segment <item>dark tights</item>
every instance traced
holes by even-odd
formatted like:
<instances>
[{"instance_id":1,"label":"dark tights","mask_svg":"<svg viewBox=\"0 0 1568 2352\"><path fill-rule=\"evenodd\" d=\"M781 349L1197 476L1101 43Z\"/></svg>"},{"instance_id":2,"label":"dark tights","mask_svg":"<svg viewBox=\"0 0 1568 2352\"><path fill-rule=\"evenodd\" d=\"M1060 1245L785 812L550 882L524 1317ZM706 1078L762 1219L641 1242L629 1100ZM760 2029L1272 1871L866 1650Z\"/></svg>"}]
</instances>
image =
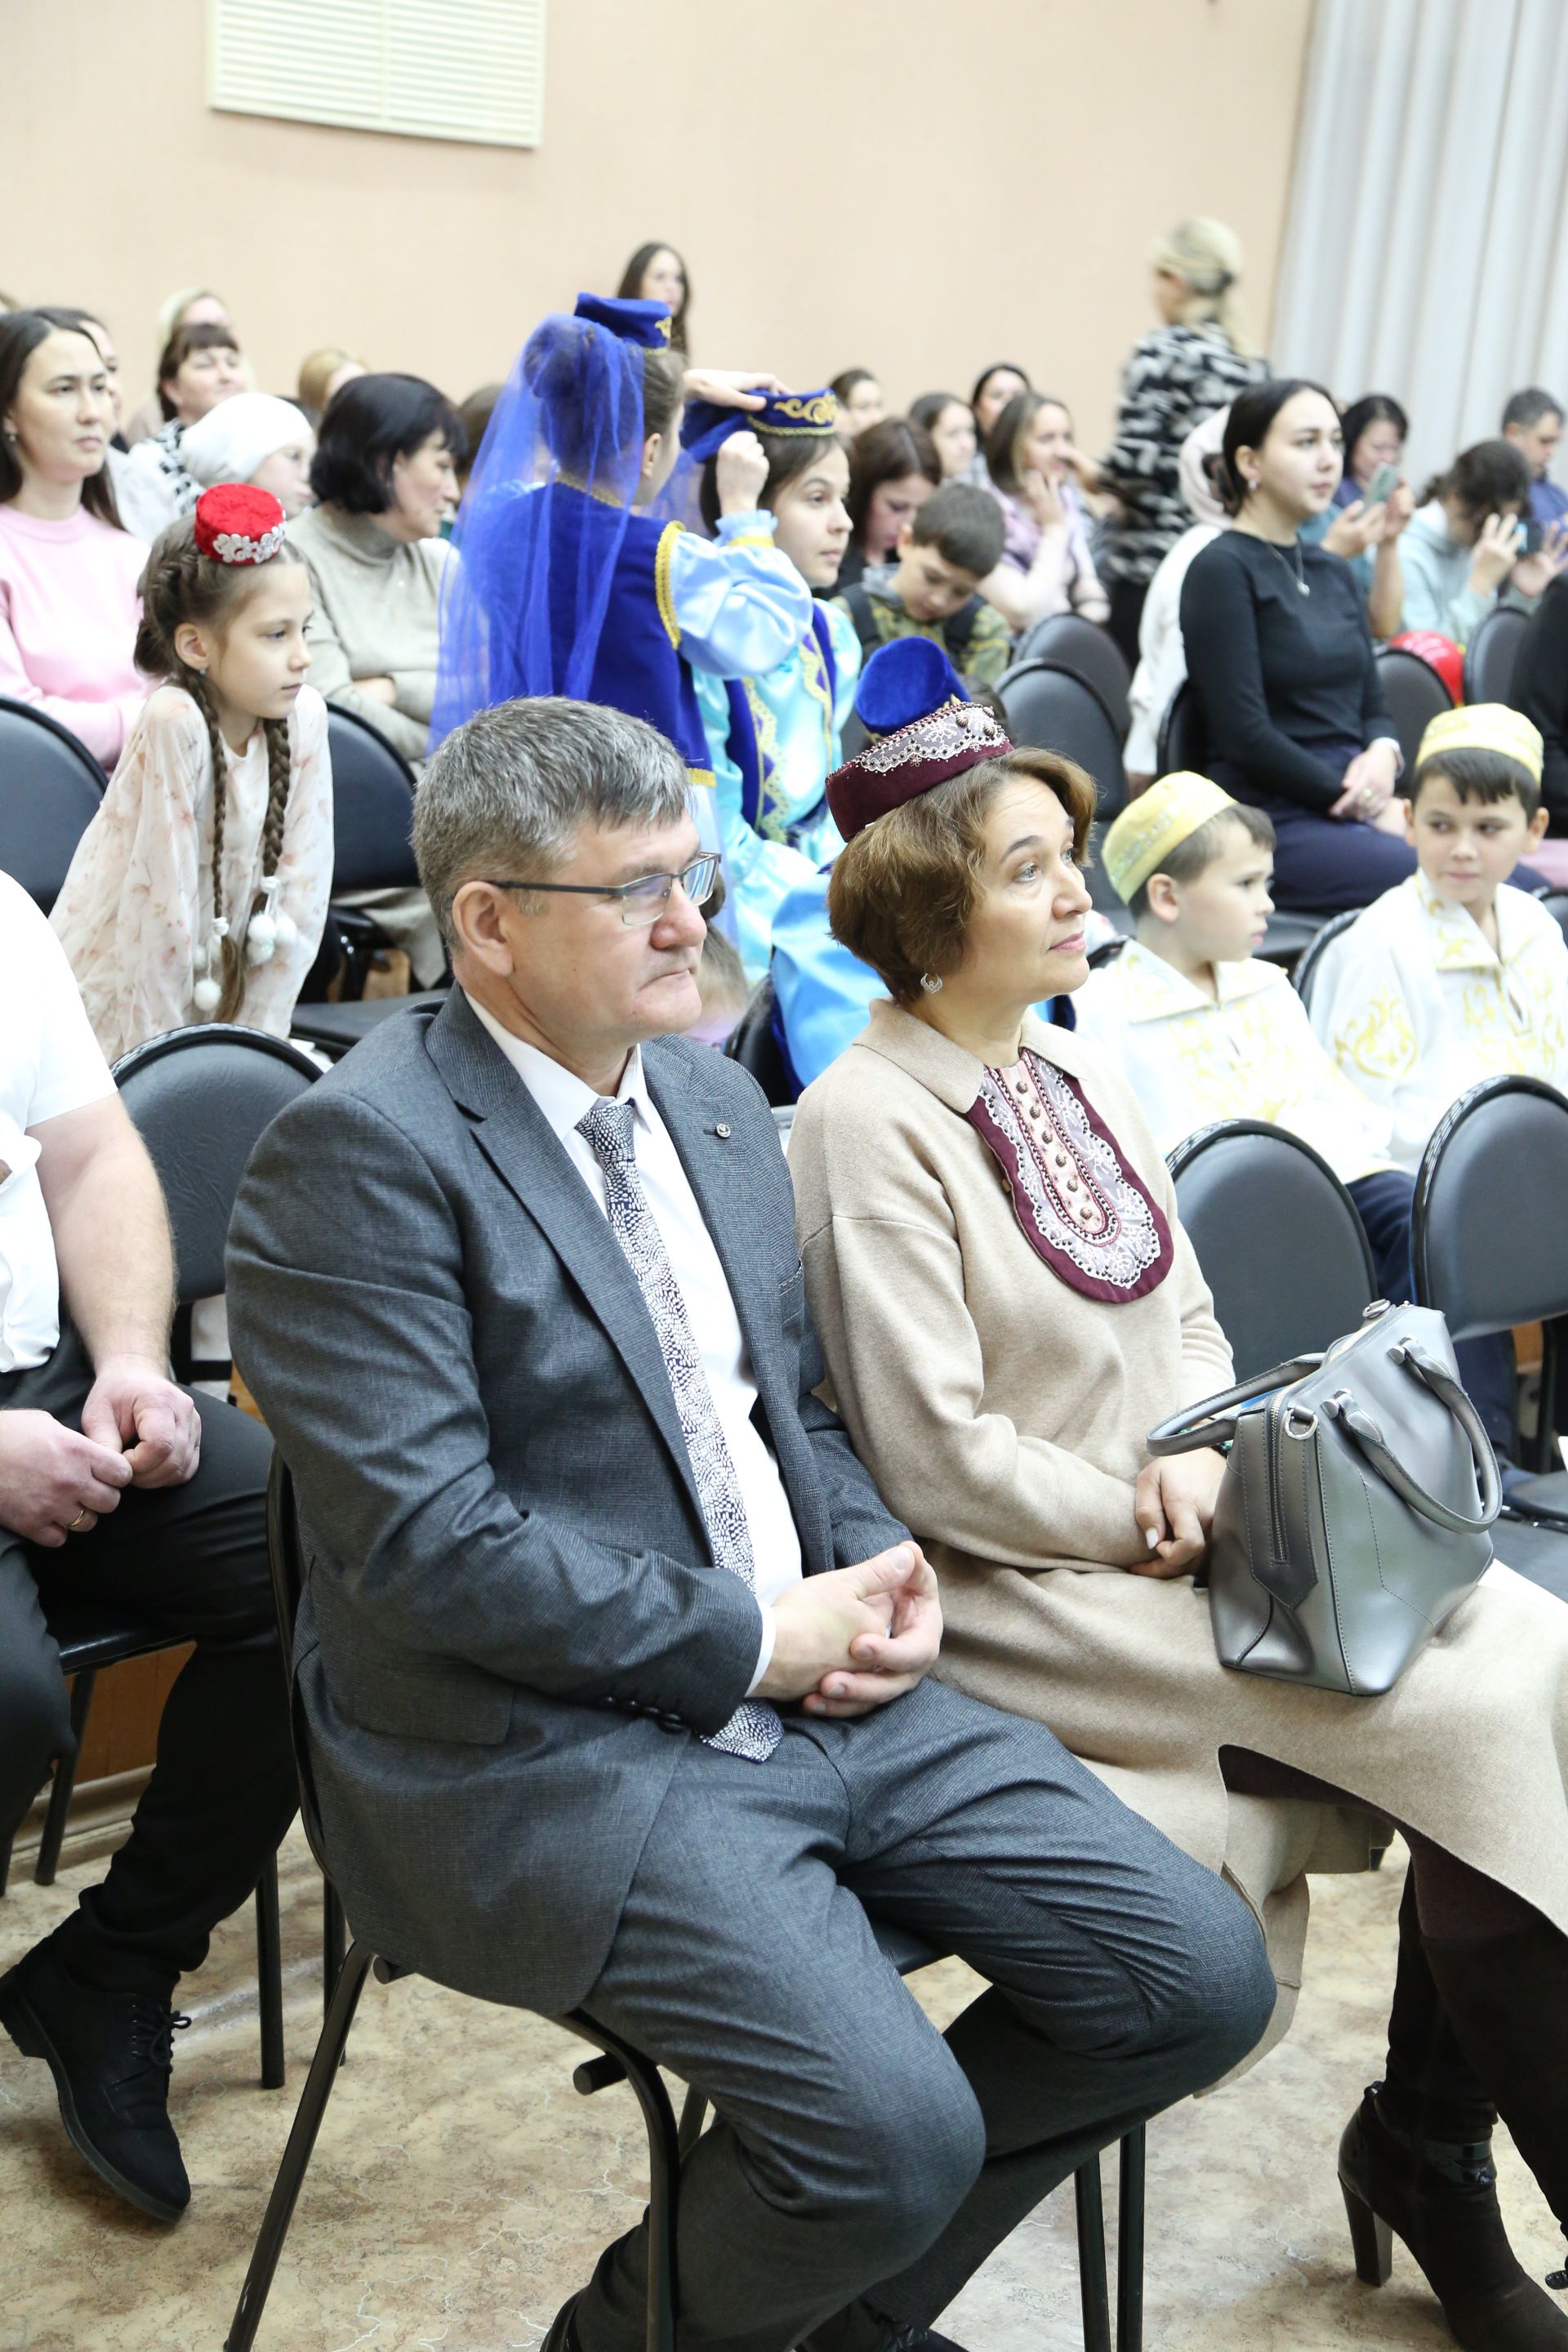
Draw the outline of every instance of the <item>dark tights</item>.
<instances>
[{"instance_id":1,"label":"dark tights","mask_svg":"<svg viewBox=\"0 0 1568 2352\"><path fill-rule=\"evenodd\" d=\"M1541 1914L1503 1887L1403 1823L1397 1823L1411 1850L1412 1864L1401 1903L1397 1972L1389 2023L1389 2053L1384 2098L1392 2121L1432 2139L1468 2141L1487 2139L1496 2120L1496 2108L1480 2080L1463 2055L1440 1999L1421 1937L1448 1941L1485 1942L1509 1937L1539 1925ZM1226 1747L1219 1752L1226 1786L1239 1794L1343 1804L1363 1801L1305 1772L1251 1751Z\"/></svg>"}]
</instances>

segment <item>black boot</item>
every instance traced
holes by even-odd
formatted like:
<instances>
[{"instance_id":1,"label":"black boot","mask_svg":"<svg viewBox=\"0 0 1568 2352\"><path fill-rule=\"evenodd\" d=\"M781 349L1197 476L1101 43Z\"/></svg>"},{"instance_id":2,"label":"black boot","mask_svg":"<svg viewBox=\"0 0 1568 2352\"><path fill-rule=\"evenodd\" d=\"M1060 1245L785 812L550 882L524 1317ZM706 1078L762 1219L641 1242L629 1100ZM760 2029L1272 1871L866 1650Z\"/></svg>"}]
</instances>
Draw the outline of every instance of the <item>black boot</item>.
<instances>
[{"instance_id":1,"label":"black boot","mask_svg":"<svg viewBox=\"0 0 1568 2352\"><path fill-rule=\"evenodd\" d=\"M143 2212L163 2221L176 2221L190 2200L189 2183L167 2107L174 2031L189 2023L163 1999L107 1990L71 1976L46 1938L0 1979L0 2021L23 2054L45 2061L53 2073L62 2123L77 2148L105 2182Z\"/></svg>"},{"instance_id":2,"label":"black boot","mask_svg":"<svg viewBox=\"0 0 1568 2352\"><path fill-rule=\"evenodd\" d=\"M1438 2142L1402 2131L1390 2122L1373 2085L1342 2137L1338 2165L1359 2278L1374 2286L1386 2283L1392 2265L1392 2238L1397 2234L1419 2265L1441 2304L1451 2333L1467 2352L1568 2352L1568 2316L1522 2270L1509 2243L1498 2204L1489 2141Z\"/></svg>"},{"instance_id":3,"label":"black boot","mask_svg":"<svg viewBox=\"0 0 1568 2352\"><path fill-rule=\"evenodd\" d=\"M1483 1941L1423 1937L1428 1963L1458 2041L1478 2074L1485 2080L1513 2140L1563 2231L1568 2236L1568 1938L1544 1919L1521 1932Z\"/></svg>"},{"instance_id":4,"label":"black boot","mask_svg":"<svg viewBox=\"0 0 1568 2352\"><path fill-rule=\"evenodd\" d=\"M954 2341L927 2327L896 2320L877 2311L870 2304L859 2300L824 2323L802 2340L798 2352L963 2352Z\"/></svg>"}]
</instances>

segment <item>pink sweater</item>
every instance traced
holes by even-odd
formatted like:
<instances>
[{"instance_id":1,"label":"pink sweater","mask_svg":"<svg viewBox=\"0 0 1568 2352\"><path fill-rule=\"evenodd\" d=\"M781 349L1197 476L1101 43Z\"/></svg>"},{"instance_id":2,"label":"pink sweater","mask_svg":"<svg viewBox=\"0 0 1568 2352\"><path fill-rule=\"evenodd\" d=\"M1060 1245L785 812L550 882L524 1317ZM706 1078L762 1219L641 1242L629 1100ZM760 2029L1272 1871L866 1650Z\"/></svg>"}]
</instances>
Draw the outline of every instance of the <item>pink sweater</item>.
<instances>
[{"instance_id":1,"label":"pink sweater","mask_svg":"<svg viewBox=\"0 0 1568 2352\"><path fill-rule=\"evenodd\" d=\"M140 608L136 586L149 551L142 540L109 526L84 509L64 520L37 519L0 505L0 695L31 705L72 730L107 768L112 768L150 685L133 667L132 651Z\"/></svg>"}]
</instances>

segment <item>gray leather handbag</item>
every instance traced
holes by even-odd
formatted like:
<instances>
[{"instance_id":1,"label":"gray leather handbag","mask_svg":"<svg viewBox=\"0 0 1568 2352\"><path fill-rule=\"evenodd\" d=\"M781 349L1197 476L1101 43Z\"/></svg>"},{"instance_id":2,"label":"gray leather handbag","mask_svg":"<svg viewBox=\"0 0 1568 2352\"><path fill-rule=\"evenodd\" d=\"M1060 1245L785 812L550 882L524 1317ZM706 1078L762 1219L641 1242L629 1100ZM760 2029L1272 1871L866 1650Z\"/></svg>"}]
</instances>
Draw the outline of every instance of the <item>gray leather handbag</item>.
<instances>
[{"instance_id":1,"label":"gray leather handbag","mask_svg":"<svg viewBox=\"0 0 1568 2352\"><path fill-rule=\"evenodd\" d=\"M1321 1355L1304 1355L1196 1405L1150 1432L1149 1448L1155 1456L1230 1443L1206 1563L1213 1629L1221 1663L1237 1670L1359 1696L1385 1693L1484 1574L1493 1556L1489 1532L1500 1503L1498 1467L1486 1433L1460 1382L1444 1317L1429 1308L1373 1303L1359 1328Z\"/></svg>"}]
</instances>

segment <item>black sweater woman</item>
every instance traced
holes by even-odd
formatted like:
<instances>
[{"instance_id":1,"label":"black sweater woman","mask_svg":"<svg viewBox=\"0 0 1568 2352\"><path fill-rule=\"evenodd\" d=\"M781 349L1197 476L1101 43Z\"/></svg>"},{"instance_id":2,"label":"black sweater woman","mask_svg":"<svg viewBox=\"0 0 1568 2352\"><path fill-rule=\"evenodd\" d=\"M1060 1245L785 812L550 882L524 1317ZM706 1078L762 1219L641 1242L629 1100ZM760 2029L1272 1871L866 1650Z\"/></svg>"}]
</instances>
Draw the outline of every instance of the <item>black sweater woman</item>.
<instances>
[{"instance_id":1,"label":"black sweater woman","mask_svg":"<svg viewBox=\"0 0 1568 2352\"><path fill-rule=\"evenodd\" d=\"M1393 791L1401 763L1398 743L1380 685L1363 601L1346 562L1296 537L1301 524L1331 504L1342 465L1337 412L1316 386L1289 380L1267 382L1243 394L1232 405L1223 446L1234 527L1194 559L1182 585L1181 619L1189 677L1199 705L1210 775L1234 796L1267 810L1277 828L1275 899L1281 908L1329 911L1364 906L1415 870Z\"/></svg>"}]
</instances>

